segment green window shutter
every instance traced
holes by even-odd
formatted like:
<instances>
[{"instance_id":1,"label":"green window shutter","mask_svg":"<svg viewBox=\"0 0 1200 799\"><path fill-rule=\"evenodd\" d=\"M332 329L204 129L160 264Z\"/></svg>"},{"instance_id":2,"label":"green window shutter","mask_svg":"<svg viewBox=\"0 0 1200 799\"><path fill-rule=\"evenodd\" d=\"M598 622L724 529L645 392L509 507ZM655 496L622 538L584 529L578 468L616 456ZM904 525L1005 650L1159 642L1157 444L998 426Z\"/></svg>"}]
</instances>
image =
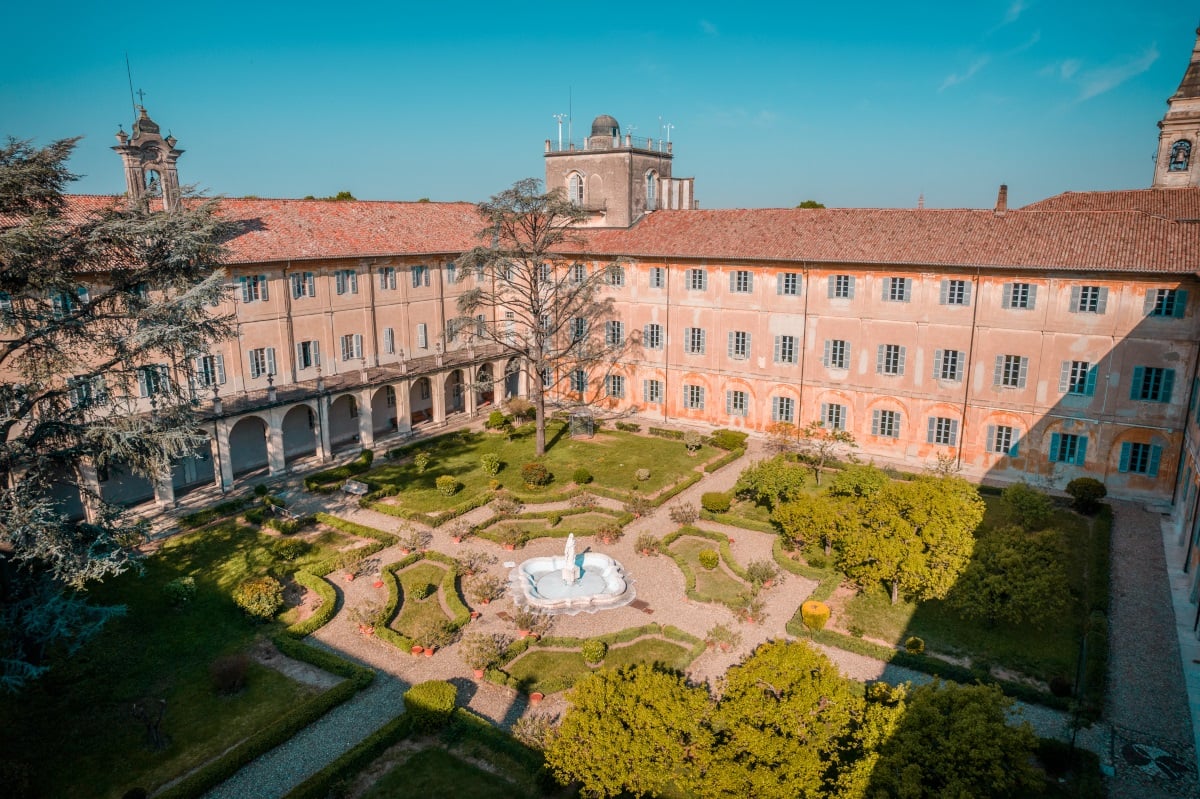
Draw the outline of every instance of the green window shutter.
<instances>
[{"instance_id":1,"label":"green window shutter","mask_svg":"<svg viewBox=\"0 0 1200 799\"><path fill-rule=\"evenodd\" d=\"M1049 460L1051 463L1058 462L1061 440L1061 435L1058 433L1052 433L1050 439Z\"/></svg>"},{"instance_id":2,"label":"green window shutter","mask_svg":"<svg viewBox=\"0 0 1200 799\"><path fill-rule=\"evenodd\" d=\"M1029 364L1029 358L1024 356L1020 357L1018 384L1018 388L1026 388L1028 364Z\"/></svg>"},{"instance_id":3,"label":"green window shutter","mask_svg":"<svg viewBox=\"0 0 1200 799\"><path fill-rule=\"evenodd\" d=\"M1187 290L1179 289L1175 293L1175 301L1172 316L1175 318L1185 318L1188 294Z\"/></svg>"},{"instance_id":4,"label":"green window shutter","mask_svg":"<svg viewBox=\"0 0 1200 799\"><path fill-rule=\"evenodd\" d=\"M1121 444L1119 464L1119 472L1126 473L1129 471L1129 464L1131 453L1131 442L1125 442Z\"/></svg>"},{"instance_id":5,"label":"green window shutter","mask_svg":"<svg viewBox=\"0 0 1200 799\"><path fill-rule=\"evenodd\" d=\"M1087 371L1085 391L1086 396L1094 396L1095 392L1098 374L1098 366L1092 364Z\"/></svg>"},{"instance_id":6,"label":"green window shutter","mask_svg":"<svg viewBox=\"0 0 1200 799\"><path fill-rule=\"evenodd\" d=\"M1162 447L1158 446L1152 446L1150 450L1150 454L1148 472L1148 476L1153 478L1158 476L1159 469L1162 452Z\"/></svg>"},{"instance_id":7,"label":"green window shutter","mask_svg":"<svg viewBox=\"0 0 1200 799\"><path fill-rule=\"evenodd\" d=\"M1019 446L1020 440L1019 435L1014 428L1012 442L1007 453L1009 457L1017 457L1019 453Z\"/></svg>"},{"instance_id":8,"label":"green window shutter","mask_svg":"<svg viewBox=\"0 0 1200 799\"><path fill-rule=\"evenodd\" d=\"M1075 465L1081 465L1079 466L1085 465L1087 445L1088 440L1087 436L1077 436L1078 443L1076 453Z\"/></svg>"},{"instance_id":9,"label":"green window shutter","mask_svg":"<svg viewBox=\"0 0 1200 799\"><path fill-rule=\"evenodd\" d=\"M1166 403L1171 402L1175 376L1175 369L1165 369L1163 375L1161 386L1160 401Z\"/></svg>"},{"instance_id":10,"label":"green window shutter","mask_svg":"<svg viewBox=\"0 0 1200 799\"><path fill-rule=\"evenodd\" d=\"M1138 400L1142 398L1141 393L1145 372L1144 368L1139 366L1134 368L1131 384L1130 397L1131 400Z\"/></svg>"}]
</instances>

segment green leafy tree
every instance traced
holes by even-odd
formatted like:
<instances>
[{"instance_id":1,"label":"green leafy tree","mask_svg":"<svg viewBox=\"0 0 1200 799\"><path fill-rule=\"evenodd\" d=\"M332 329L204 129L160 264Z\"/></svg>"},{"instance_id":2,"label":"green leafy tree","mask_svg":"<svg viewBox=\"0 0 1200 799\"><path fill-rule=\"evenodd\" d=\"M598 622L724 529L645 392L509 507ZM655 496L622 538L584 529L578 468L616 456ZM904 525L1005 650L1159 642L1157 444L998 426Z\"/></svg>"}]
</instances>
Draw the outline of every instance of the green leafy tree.
<instances>
[{"instance_id":1,"label":"green leafy tree","mask_svg":"<svg viewBox=\"0 0 1200 799\"><path fill-rule=\"evenodd\" d=\"M561 783L579 782L584 798L616 797L626 793L656 795L673 786L685 792L697 793L712 750L712 735L706 723L712 706L706 689L689 685L682 675L643 664L616 671L605 669L585 677L567 694L570 706L552 743L545 752L546 764Z\"/></svg>"},{"instance_id":2,"label":"green leafy tree","mask_svg":"<svg viewBox=\"0 0 1200 799\"><path fill-rule=\"evenodd\" d=\"M535 455L546 453L546 400L549 395L567 392L578 404L595 404L603 396L603 377L628 343L607 332L605 322L617 319L613 297L604 295L604 289L624 267L616 263L590 271L584 264L567 261L559 254L578 239L574 227L587 216L560 191L540 192L540 181L528 177L476 207L485 225L479 237L489 243L472 249L459 258L459 280L473 285L460 295L455 326L492 345L514 360L515 368L526 375L535 412ZM583 391L573 382L575 374L584 374Z\"/></svg>"},{"instance_id":3,"label":"green leafy tree","mask_svg":"<svg viewBox=\"0 0 1200 799\"><path fill-rule=\"evenodd\" d=\"M840 799L865 799L878 762L881 748L892 736L904 716L909 688L908 683L895 686L880 681L869 684L865 692L865 701L861 717L849 736L843 739L843 748L841 754L841 768L837 776L836 791L830 793Z\"/></svg>"},{"instance_id":4,"label":"green leafy tree","mask_svg":"<svg viewBox=\"0 0 1200 799\"><path fill-rule=\"evenodd\" d=\"M1049 496L1023 482L1019 482L1008 486L1002 491L1001 501L1010 518L1026 530L1041 530L1049 524L1054 515L1054 502Z\"/></svg>"},{"instance_id":5,"label":"green leafy tree","mask_svg":"<svg viewBox=\"0 0 1200 799\"><path fill-rule=\"evenodd\" d=\"M761 645L745 662L728 670L721 699L711 721L717 736L713 760L704 780L703 797L756 797L785 799L828 796L836 783L844 743L861 717L863 704L827 658L803 642L774 641Z\"/></svg>"},{"instance_id":6,"label":"green leafy tree","mask_svg":"<svg viewBox=\"0 0 1200 799\"><path fill-rule=\"evenodd\" d=\"M742 497L749 498L773 508L779 503L789 501L805 491L807 469L784 455L778 455L770 459L759 461L744 470L735 484L734 493Z\"/></svg>"},{"instance_id":7,"label":"green leafy tree","mask_svg":"<svg viewBox=\"0 0 1200 799\"><path fill-rule=\"evenodd\" d=\"M808 199L803 201L796 206L797 209L823 209L827 207L820 202L810 199Z\"/></svg>"},{"instance_id":8,"label":"green leafy tree","mask_svg":"<svg viewBox=\"0 0 1200 799\"><path fill-rule=\"evenodd\" d=\"M879 580L889 585L893 605L902 595L917 600L945 597L968 564L974 547L974 532L983 518L984 504L975 487L960 478L923 476L908 482L894 481L861 505L861 526L857 532L845 537L839 549L839 561L843 572L863 585Z\"/></svg>"},{"instance_id":9,"label":"green leafy tree","mask_svg":"<svg viewBox=\"0 0 1200 799\"><path fill-rule=\"evenodd\" d=\"M851 432L825 426L824 421L813 421L797 430L801 446L813 461L813 469L817 485L820 486L825 464L836 455L846 453L858 446Z\"/></svg>"},{"instance_id":10,"label":"green leafy tree","mask_svg":"<svg viewBox=\"0 0 1200 799\"><path fill-rule=\"evenodd\" d=\"M856 498L860 499L872 497L890 483L890 479L882 470L875 466L868 464L855 464L848 467L832 476L827 488L830 495Z\"/></svg>"},{"instance_id":11,"label":"green leafy tree","mask_svg":"<svg viewBox=\"0 0 1200 799\"><path fill-rule=\"evenodd\" d=\"M984 620L991 625L1001 621L1016 624L1028 623L1041 626L1061 616L1067 608L1070 586L1064 562L1066 554L1061 534L1055 530L1028 532L1015 524L994 529L978 540L972 560L948 598L948 603L965 616Z\"/></svg>"},{"instance_id":12,"label":"green leafy tree","mask_svg":"<svg viewBox=\"0 0 1200 799\"><path fill-rule=\"evenodd\" d=\"M76 140L63 140L41 148L11 138L0 147L0 469L0 686L14 691L47 669L51 652L72 653L120 609L89 604L86 591L92 583L131 567L145 527L130 514L107 503L90 486L89 471L113 465L153 479L169 479L172 462L208 443L198 428L188 381L192 357L229 334L228 320L211 313L223 295L222 245L230 229L214 216L214 203L194 200L171 212L151 211L146 204L117 201L93 211L69 210L63 187L74 178L65 166ZM78 491L88 512L86 522L69 518L55 497ZM153 393L153 413L136 407L139 385Z\"/></svg>"},{"instance_id":13,"label":"green leafy tree","mask_svg":"<svg viewBox=\"0 0 1200 799\"><path fill-rule=\"evenodd\" d=\"M1008 718L1013 702L996 686L979 685L969 686L936 682L913 689L903 718L891 738L884 743L871 777L868 795L924 799L957 799L1025 797L1038 793L1044 783L1041 774L1032 764L1037 739L1028 723L1012 726Z\"/></svg>"},{"instance_id":14,"label":"green leafy tree","mask_svg":"<svg viewBox=\"0 0 1200 799\"><path fill-rule=\"evenodd\" d=\"M854 502L842 497L836 497L825 494L813 495L802 494L789 501L776 506L770 517L780 528L781 532L797 546L803 546L810 542L821 541L828 556L837 541L857 530L859 524L857 508Z\"/></svg>"}]
</instances>

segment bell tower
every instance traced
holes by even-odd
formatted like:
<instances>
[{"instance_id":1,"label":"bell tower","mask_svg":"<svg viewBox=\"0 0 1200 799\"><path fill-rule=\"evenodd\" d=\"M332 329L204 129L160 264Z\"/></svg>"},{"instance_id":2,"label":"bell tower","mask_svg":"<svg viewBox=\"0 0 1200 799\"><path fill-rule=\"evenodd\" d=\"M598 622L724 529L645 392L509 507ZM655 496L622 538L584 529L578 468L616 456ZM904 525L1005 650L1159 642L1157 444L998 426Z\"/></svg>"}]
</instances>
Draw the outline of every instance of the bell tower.
<instances>
[{"instance_id":1,"label":"bell tower","mask_svg":"<svg viewBox=\"0 0 1200 799\"><path fill-rule=\"evenodd\" d=\"M133 126L132 135L126 134L122 128L116 135L119 144L112 148L121 156L125 170L127 196L133 200L146 199L149 204L161 203L162 210L177 209L181 200L176 161L184 151L175 148L176 140L171 134L164 138L161 134L159 126L149 117L144 107L138 106L139 115Z\"/></svg>"},{"instance_id":2,"label":"bell tower","mask_svg":"<svg viewBox=\"0 0 1200 799\"><path fill-rule=\"evenodd\" d=\"M1200 29L1197 29L1197 39L1189 64L1176 92L1168 100L1168 111L1158 124L1160 131L1153 183L1154 188L1194 187L1200 185L1200 165L1195 162L1200 153Z\"/></svg>"}]
</instances>

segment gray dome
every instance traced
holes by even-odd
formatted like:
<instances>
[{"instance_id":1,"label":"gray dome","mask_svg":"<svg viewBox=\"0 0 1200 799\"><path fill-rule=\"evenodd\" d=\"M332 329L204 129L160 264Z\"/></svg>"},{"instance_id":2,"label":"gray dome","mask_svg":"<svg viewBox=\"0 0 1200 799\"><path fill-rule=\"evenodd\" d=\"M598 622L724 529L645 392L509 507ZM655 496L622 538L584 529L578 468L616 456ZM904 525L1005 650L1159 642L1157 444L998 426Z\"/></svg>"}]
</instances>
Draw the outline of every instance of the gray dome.
<instances>
[{"instance_id":1,"label":"gray dome","mask_svg":"<svg viewBox=\"0 0 1200 799\"><path fill-rule=\"evenodd\" d=\"M618 136L620 132L619 128L619 124L614 117L607 115L600 115L593 120L591 136L605 136L609 137Z\"/></svg>"}]
</instances>

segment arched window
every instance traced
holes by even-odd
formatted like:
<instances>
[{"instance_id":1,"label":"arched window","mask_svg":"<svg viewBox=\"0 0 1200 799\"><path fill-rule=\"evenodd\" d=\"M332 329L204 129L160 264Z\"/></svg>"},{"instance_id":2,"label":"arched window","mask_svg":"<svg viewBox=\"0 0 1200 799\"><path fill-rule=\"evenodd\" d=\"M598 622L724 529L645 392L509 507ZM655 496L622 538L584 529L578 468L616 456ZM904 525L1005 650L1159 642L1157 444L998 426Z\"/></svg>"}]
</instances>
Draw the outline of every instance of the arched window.
<instances>
[{"instance_id":1,"label":"arched window","mask_svg":"<svg viewBox=\"0 0 1200 799\"><path fill-rule=\"evenodd\" d=\"M576 206L582 207L584 202L584 183L581 175L574 171L570 176L568 182L568 194L570 202Z\"/></svg>"},{"instance_id":2,"label":"arched window","mask_svg":"<svg viewBox=\"0 0 1200 799\"><path fill-rule=\"evenodd\" d=\"M658 176L656 172L652 170L646 174L646 210L656 210L656 192Z\"/></svg>"},{"instance_id":3,"label":"arched window","mask_svg":"<svg viewBox=\"0 0 1200 799\"><path fill-rule=\"evenodd\" d=\"M1179 140L1172 145L1168 170L1171 171L1188 171L1190 160L1190 154L1192 146L1190 142L1186 140Z\"/></svg>"}]
</instances>

